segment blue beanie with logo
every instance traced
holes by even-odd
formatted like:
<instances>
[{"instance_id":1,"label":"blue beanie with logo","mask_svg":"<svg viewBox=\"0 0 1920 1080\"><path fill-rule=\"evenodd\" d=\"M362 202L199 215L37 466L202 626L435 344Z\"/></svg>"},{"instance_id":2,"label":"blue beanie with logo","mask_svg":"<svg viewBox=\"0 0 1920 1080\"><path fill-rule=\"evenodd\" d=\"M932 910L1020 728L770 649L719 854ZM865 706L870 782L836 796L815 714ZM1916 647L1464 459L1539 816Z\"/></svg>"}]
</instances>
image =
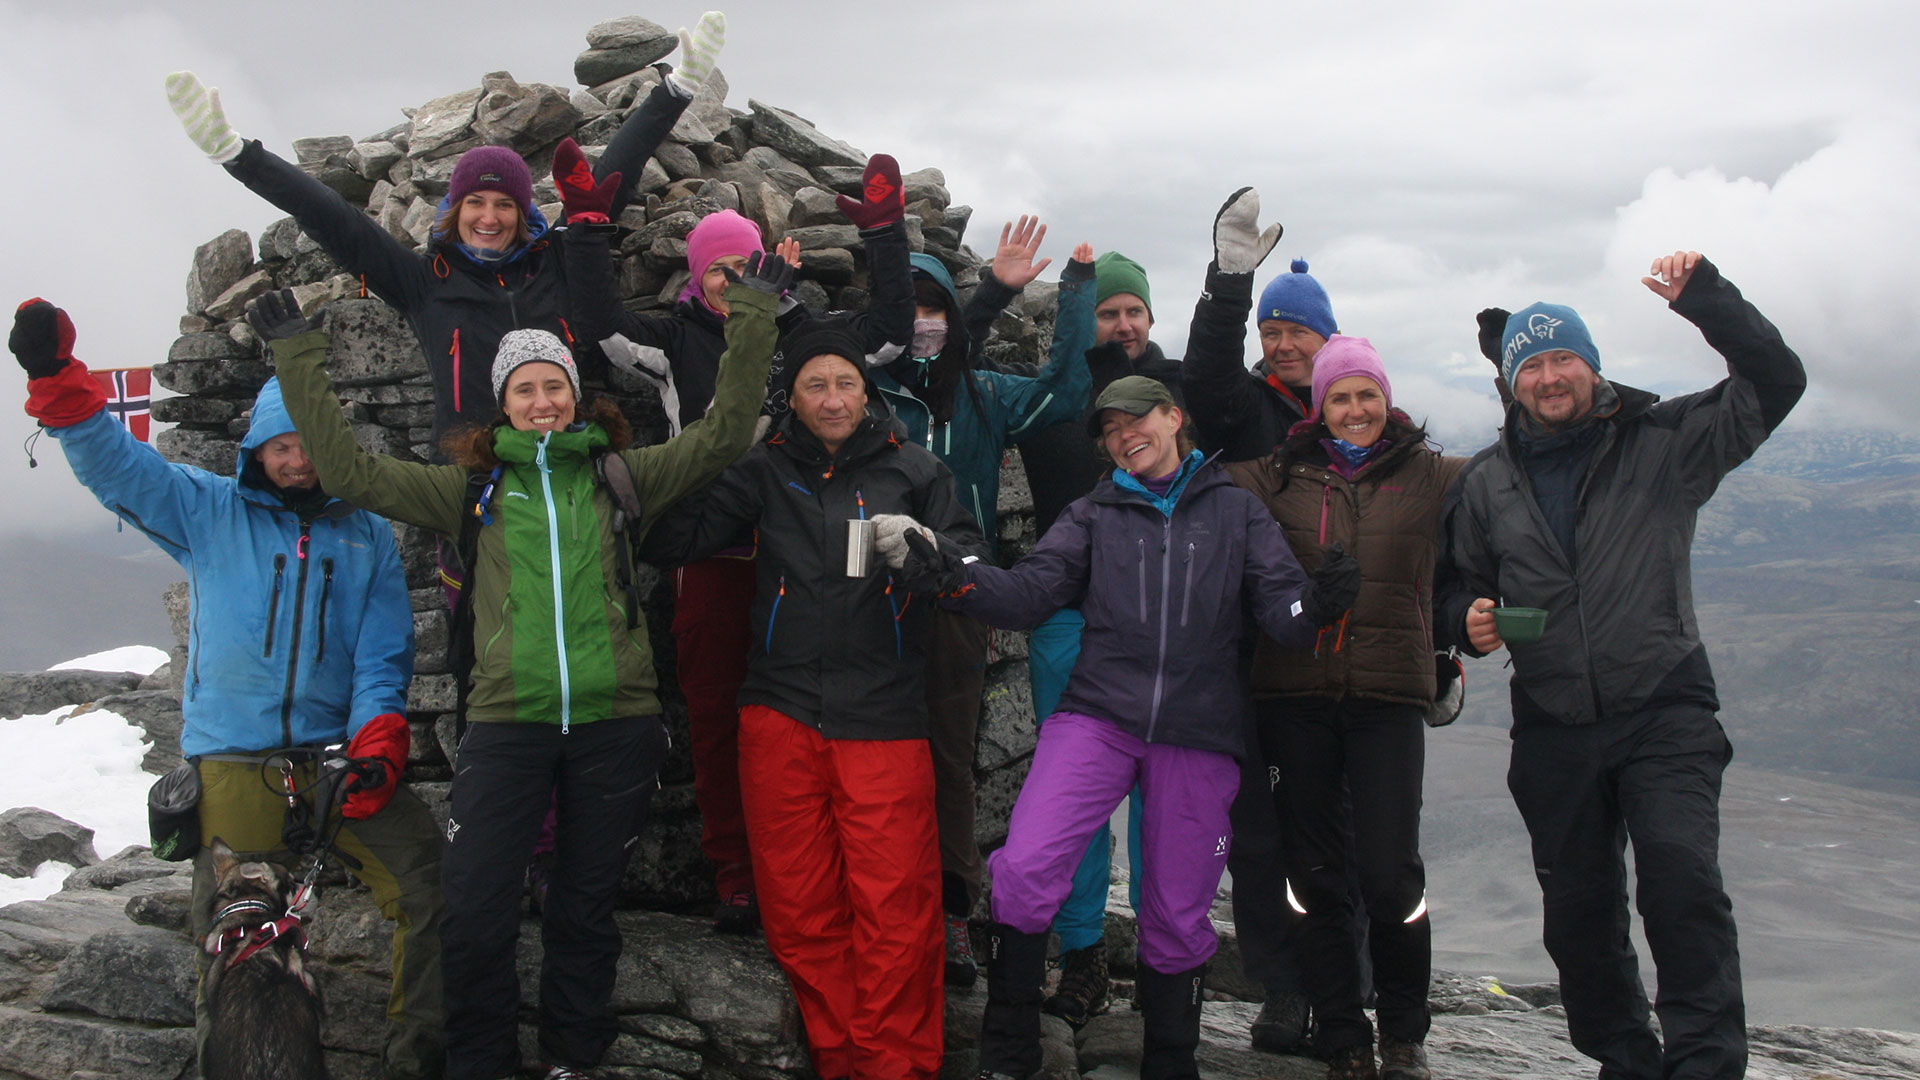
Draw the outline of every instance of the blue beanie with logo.
<instances>
[{"instance_id":1,"label":"blue beanie with logo","mask_svg":"<svg viewBox=\"0 0 1920 1080\"><path fill-rule=\"evenodd\" d=\"M1597 373L1602 369L1600 357L1584 320L1569 306L1537 302L1509 316L1503 332L1500 363L1502 375L1511 387L1516 370L1530 357L1550 351L1564 350L1576 354Z\"/></svg>"},{"instance_id":2,"label":"blue beanie with logo","mask_svg":"<svg viewBox=\"0 0 1920 1080\"><path fill-rule=\"evenodd\" d=\"M1317 280L1308 273L1308 263L1301 259L1293 259L1289 273L1279 275L1263 289L1256 311L1256 323L1271 320L1292 322L1305 327L1324 338L1329 338L1339 332L1327 293Z\"/></svg>"}]
</instances>

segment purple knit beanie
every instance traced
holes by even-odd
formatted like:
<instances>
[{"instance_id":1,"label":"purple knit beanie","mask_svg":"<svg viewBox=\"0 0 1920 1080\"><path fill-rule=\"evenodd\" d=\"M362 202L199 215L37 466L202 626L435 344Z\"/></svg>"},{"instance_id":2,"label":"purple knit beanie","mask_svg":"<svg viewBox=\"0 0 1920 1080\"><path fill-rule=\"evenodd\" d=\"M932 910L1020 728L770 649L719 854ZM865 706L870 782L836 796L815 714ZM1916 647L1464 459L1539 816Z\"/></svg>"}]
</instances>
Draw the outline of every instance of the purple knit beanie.
<instances>
[{"instance_id":1,"label":"purple knit beanie","mask_svg":"<svg viewBox=\"0 0 1920 1080\"><path fill-rule=\"evenodd\" d=\"M1391 387L1379 355L1366 338L1334 334L1313 357L1312 419L1320 419L1325 396L1333 383L1348 376L1362 376L1372 380L1379 386L1387 407L1392 408Z\"/></svg>"},{"instance_id":2,"label":"purple knit beanie","mask_svg":"<svg viewBox=\"0 0 1920 1080\"><path fill-rule=\"evenodd\" d=\"M459 159L450 178L448 205L457 206L467 195L480 191L497 191L515 200L523 219L530 219L532 208L532 183L529 168L521 156L509 148L496 146L480 146L465 152Z\"/></svg>"},{"instance_id":3,"label":"purple knit beanie","mask_svg":"<svg viewBox=\"0 0 1920 1080\"><path fill-rule=\"evenodd\" d=\"M733 210L722 210L703 217L686 237L688 265L692 275L690 290L694 295L701 295L701 282L712 263L720 258L733 255L750 256L753 252L765 250L759 227Z\"/></svg>"}]
</instances>

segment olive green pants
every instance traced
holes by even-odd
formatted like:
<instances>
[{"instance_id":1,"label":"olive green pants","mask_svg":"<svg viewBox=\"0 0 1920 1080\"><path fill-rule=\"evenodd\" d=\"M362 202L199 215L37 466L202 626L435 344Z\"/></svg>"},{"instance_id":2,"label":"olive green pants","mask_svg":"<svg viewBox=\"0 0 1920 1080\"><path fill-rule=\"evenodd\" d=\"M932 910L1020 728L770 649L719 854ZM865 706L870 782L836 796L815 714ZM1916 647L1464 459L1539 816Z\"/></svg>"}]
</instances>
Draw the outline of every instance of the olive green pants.
<instances>
[{"instance_id":1,"label":"olive green pants","mask_svg":"<svg viewBox=\"0 0 1920 1080\"><path fill-rule=\"evenodd\" d=\"M440 880L441 838L430 812L403 782L385 808L368 819L347 821L335 841L337 848L363 864L354 874L369 887L382 915L396 923L392 944L392 983L387 1006L388 1025L383 1052L383 1073L391 1080L437 1080L443 1073L443 1007L439 931L443 908ZM218 837L243 858L294 867L296 859L280 840L287 801L263 783L258 761L204 759L198 764L203 792L198 814L203 848L195 856L189 927L199 945L212 927L215 883L209 846ZM208 1024L204 1003L196 993L196 1047L204 1046ZM311 763L296 771L296 780L303 788L313 780ZM202 976L212 960L202 949L199 955Z\"/></svg>"}]
</instances>

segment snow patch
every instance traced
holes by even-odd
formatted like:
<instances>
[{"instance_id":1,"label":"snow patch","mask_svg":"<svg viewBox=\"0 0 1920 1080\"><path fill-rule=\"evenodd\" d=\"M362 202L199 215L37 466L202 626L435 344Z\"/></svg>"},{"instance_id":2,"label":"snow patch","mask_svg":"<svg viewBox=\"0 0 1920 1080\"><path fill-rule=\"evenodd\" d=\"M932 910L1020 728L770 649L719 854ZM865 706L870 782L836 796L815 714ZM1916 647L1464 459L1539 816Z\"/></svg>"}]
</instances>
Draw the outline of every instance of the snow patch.
<instances>
[{"instance_id":1,"label":"snow patch","mask_svg":"<svg viewBox=\"0 0 1920 1080\"><path fill-rule=\"evenodd\" d=\"M47 670L81 670L111 672L128 671L148 675L170 660L168 652L151 646L135 645L117 648L85 656L54 665Z\"/></svg>"},{"instance_id":2,"label":"snow patch","mask_svg":"<svg viewBox=\"0 0 1920 1080\"><path fill-rule=\"evenodd\" d=\"M101 709L71 717L71 706L49 712L0 722L0 761L10 762L1 809L36 807L95 830L94 849L104 859L131 845L150 843L145 802L147 790L156 778L140 768L147 746L143 730L116 714ZM57 891L71 868L47 862L30 879L0 877L0 904L47 897ZM115 650L100 656L114 656L130 650Z\"/></svg>"}]
</instances>

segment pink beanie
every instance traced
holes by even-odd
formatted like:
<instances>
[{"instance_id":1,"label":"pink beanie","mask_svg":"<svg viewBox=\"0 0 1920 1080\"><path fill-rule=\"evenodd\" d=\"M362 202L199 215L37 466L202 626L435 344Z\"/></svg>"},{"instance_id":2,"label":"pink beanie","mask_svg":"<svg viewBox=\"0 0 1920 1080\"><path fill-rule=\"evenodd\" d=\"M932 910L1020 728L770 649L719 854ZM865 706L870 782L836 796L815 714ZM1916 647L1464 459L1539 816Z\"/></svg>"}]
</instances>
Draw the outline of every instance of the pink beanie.
<instances>
[{"instance_id":1,"label":"pink beanie","mask_svg":"<svg viewBox=\"0 0 1920 1080\"><path fill-rule=\"evenodd\" d=\"M692 273L691 292L699 296L700 283L711 264L719 258L734 255L746 256L765 248L757 225L732 210L720 210L701 219L686 237L688 265Z\"/></svg>"},{"instance_id":2,"label":"pink beanie","mask_svg":"<svg viewBox=\"0 0 1920 1080\"><path fill-rule=\"evenodd\" d=\"M1370 379L1379 386L1388 408L1392 407L1391 387L1379 355L1366 338L1336 334L1331 336L1313 358L1312 403L1312 420L1320 417L1325 396L1333 383L1345 377L1360 376Z\"/></svg>"}]
</instances>

